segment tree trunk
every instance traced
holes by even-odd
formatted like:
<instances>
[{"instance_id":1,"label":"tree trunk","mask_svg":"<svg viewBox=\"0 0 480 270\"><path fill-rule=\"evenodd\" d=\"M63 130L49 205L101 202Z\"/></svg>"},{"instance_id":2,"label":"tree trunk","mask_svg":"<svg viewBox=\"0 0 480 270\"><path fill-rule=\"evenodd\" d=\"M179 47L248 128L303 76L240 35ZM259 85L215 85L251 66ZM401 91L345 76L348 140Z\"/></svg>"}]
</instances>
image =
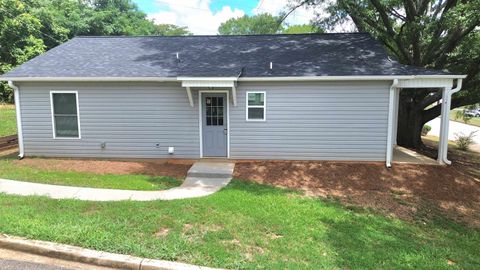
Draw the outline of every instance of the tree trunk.
<instances>
[{"instance_id":1,"label":"tree trunk","mask_svg":"<svg viewBox=\"0 0 480 270\"><path fill-rule=\"evenodd\" d=\"M422 111L419 105L412 100L411 96L405 95L400 94L400 97L398 111L398 119L397 140L397 144L404 147L418 149L422 147L423 145L421 138L421 131L423 127L422 115Z\"/></svg>"}]
</instances>

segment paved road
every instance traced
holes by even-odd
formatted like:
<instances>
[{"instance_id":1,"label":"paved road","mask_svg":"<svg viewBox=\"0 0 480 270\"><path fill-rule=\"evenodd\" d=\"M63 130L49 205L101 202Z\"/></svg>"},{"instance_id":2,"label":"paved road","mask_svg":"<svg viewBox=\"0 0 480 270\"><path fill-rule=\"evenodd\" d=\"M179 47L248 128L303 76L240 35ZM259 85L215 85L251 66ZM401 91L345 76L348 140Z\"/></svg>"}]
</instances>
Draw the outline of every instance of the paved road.
<instances>
[{"instance_id":1,"label":"paved road","mask_svg":"<svg viewBox=\"0 0 480 270\"><path fill-rule=\"evenodd\" d=\"M15 251L0 248L0 270L115 270L111 268L99 267L85 264L47 257Z\"/></svg>"},{"instance_id":2,"label":"paved road","mask_svg":"<svg viewBox=\"0 0 480 270\"><path fill-rule=\"evenodd\" d=\"M449 134L448 136L449 140L455 140L455 134L458 133L462 133L466 135L470 134L470 132L475 131L477 131L476 135L474 138L474 140L476 144L480 144L480 127L472 126L474 125L469 125L453 121L450 121L449 126ZM437 118L427 123L429 125L432 127L431 132L430 130L429 135L439 136L440 130L440 118Z\"/></svg>"},{"instance_id":3,"label":"paved road","mask_svg":"<svg viewBox=\"0 0 480 270\"><path fill-rule=\"evenodd\" d=\"M43 264L27 262L21 261L0 259L0 270L71 270L68 268L66 268L54 266Z\"/></svg>"}]
</instances>

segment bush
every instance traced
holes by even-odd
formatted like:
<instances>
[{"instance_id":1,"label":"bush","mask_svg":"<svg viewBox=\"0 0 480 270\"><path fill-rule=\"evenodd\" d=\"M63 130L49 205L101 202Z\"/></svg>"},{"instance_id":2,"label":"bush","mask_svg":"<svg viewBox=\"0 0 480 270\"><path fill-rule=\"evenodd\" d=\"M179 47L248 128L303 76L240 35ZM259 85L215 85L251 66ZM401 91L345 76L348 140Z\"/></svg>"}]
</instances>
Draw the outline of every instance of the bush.
<instances>
[{"instance_id":1,"label":"bush","mask_svg":"<svg viewBox=\"0 0 480 270\"><path fill-rule=\"evenodd\" d=\"M422 129L421 134L422 136L426 136L431 129L431 126L427 125L424 125Z\"/></svg>"},{"instance_id":2,"label":"bush","mask_svg":"<svg viewBox=\"0 0 480 270\"><path fill-rule=\"evenodd\" d=\"M466 135L462 133L456 133L455 135L456 137L455 142L459 149L463 151L467 151L472 144L474 143L473 139L476 135L476 131L472 131L469 135Z\"/></svg>"}]
</instances>

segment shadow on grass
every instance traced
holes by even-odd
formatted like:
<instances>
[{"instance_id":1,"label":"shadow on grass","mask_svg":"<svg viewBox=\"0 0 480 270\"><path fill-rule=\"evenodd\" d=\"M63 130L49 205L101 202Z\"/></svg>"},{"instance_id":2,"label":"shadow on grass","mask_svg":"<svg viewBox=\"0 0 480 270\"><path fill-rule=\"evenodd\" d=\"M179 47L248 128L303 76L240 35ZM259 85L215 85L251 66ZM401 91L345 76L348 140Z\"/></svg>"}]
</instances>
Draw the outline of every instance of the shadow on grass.
<instances>
[{"instance_id":1,"label":"shadow on grass","mask_svg":"<svg viewBox=\"0 0 480 270\"><path fill-rule=\"evenodd\" d=\"M164 176L152 176L147 179L147 182L151 183L151 184L156 186L160 189L167 189L180 186L183 182L184 181L175 178Z\"/></svg>"}]
</instances>

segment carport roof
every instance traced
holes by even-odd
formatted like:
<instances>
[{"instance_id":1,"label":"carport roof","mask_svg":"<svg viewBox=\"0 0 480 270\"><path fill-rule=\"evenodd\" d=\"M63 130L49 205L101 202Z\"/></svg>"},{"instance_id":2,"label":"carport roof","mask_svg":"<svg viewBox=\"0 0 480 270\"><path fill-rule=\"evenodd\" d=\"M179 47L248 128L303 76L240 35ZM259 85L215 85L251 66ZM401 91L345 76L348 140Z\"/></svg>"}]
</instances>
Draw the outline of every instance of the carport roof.
<instances>
[{"instance_id":1,"label":"carport roof","mask_svg":"<svg viewBox=\"0 0 480 270\"><path fill-rule=\"evenodd\" d=\"M452 75L447 72L405 65L390 59L386 51L376 40L366 33L334 33L330 34L266 35L210 36L183 36L169 37L153 36L131 37L76 37L27 62L2 76L9 79L22 78L68 78L101 78L186 77L311 77L322 76L380 76L413 75Z\"/></svg>"}]
</instances>

